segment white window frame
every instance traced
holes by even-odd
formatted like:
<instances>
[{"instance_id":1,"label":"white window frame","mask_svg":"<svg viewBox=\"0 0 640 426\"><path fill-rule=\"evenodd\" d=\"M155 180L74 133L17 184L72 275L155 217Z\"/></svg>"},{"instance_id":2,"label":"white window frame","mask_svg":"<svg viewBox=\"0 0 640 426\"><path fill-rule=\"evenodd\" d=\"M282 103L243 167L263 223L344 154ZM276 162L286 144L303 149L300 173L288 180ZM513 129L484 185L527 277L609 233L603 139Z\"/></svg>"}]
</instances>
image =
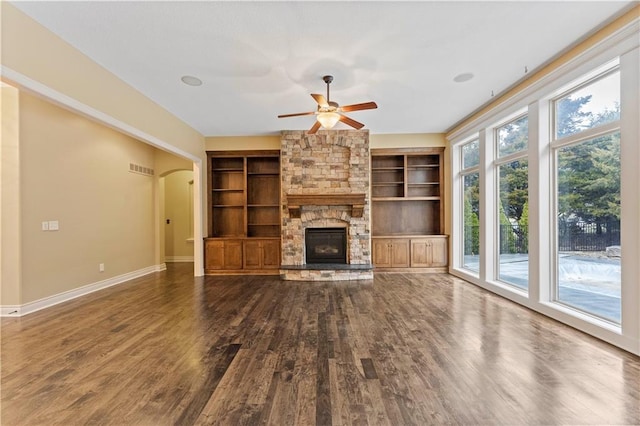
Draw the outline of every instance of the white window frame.
<instances>
[{"instance_id":1,"label":"white window frame","mask_svg":"<svg viewBox=\"0 0 640 426\"><path fill-rule=\"evenodd\" d=\"M450 273L513 301L636 354L640 355L640 283L637 278L640 274L640 204L640 130L640 53L640 19L635 19L546 75L536 79L528 86L480 113L447 135L451 150L450 162L453 194L451 208L452 245ZM621 236L622 253L622 299L621 326L615 326L554 302L552 288L555 250L549 250L555 242L554 228L555 178L551 178L555 170L552 160L552 147L580 139L608 133L617 126L610 123L580 132L580 136L569 135L556 142L551 140L555 135L551 119L554 111L549 101L561 95L574 81L588 84L589 76L594 77L619 57L621 96L621 116L619 122L621 140L621 226L624 230ZM492 129L497 121L524 108L527 109L529 120L529 294L522 295L491 279L495 266L495 256L486 250L490 245L485 237L494 231L495 216L494 207L493 137ZM481 161L480 166L480 204L481 216L480 239L480 274L476 277L460 267L461 241L459 237L463 205L460 190L460 146L480 136Z\"/></svg>"},{"instance_id":2,"label":"white window frame","mask_svg":"<svg viewBox=\"0 0 640 426\"><path fill-rule=\"evenodd\" d=\"M620 325L601 317L565 303L559 299L558 246L558 183L557 179L558 165L558 153L560 149L578 145L606 135L613 134L621 131L621 119L583 130L573 134L557 138L557 129L556 102L567 95L583 88L619 71L619 60L614 60L586 75L582 80L563 88L562 93L549 99L550 118L552 131L549 144L551 155L551 176L552 188L551 195L552 218L549 251L551 255L551 277L548 302L556 305L559 309L572 311L576 314L595 325L614 330L619 333Z\"/></svg>"},{"instance_id":3,"label":"white window frame","mask_svg":"<svg viewBox=\"0 0 640 426\"><path fill-rule=\"evenodd\" d=\"M464 263L464 178L469 175L480 172L480 161L476 165L465 168L464 163L463 147L478 140L478 149L480 152L480 141L477 134L472 137L467 139L458 145L459 152L457 156L459 159L457 169L458 169L457 178L454 183L454 191L459 193L454 195L462 209L460 215L457 219L461 230L458 234L458 239L453 243L456 248L455 252L459 253L458 257L454 258L454 265L467 273L477 277L480 272L465 268ZM479 257L482 257L482 250L479 250Z\"/></svg>"},{"instance_id":4,"label":"white window frame","mask_svg":"<svg viewBox=\"0 0 640 426\"><path fill-rule=\"evenodd\" d=\"M508 289L526 296L529 292L513 284L499 279L500 271L500 219L498 202L500 202L500 175L499 170L501 166L517 160L528 159L529 147L529 141L527 141L527 148L520 151L509 154L499 158L499 137L498 132L500 128L513 122L528 116L528 110L520 110L509 116L496 125L492 126L493 137L495 145L494 150L495 157L492 163L494 171L494 200L496 205L494 207L495 211L493 227L493 250L495 258L492 278L496 284L503 285ZM529 280L529 270L527 276L527 284Z\"/></svg>"}]
</instances>

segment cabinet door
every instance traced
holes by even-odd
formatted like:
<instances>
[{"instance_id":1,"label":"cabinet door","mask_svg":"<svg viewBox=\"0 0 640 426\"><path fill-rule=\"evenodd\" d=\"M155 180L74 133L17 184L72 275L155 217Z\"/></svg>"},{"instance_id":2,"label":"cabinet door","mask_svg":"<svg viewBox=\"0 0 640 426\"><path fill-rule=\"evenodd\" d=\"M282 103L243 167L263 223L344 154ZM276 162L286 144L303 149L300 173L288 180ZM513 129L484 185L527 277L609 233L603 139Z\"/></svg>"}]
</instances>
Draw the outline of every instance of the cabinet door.
<instances>
[{"instance_id":1,"label":"cabinet door","mask_svg":"<svg viewBox=\"0 0 640 426\"><path fill-rule=\"evenodd\" d=\"M409 267L410 263L409 252L409 240L403 239L392 240L390 247L391 249L391 267Z\"/></svg>"},{"instance_id":2,"label":"cabinet door","mask_svg":"<svg viewBox=\"0 0 640 426\"><path fill-rule=\"evenodd\" d=\"M280 240L245 240L244 245L244 269L278 269L280 265Z\"/></svg>"},{"instance_id":3,"label":"cabinet door","mask_svg":"<svg viewBox=\"0 0 640 426\"><path fill-rule=\"evenodd\" d=\"M411 267L429 267L431 263L431 255L429 251L428 240L419 239L421 240L411 240Z\"/></svg>"},{"instance_id":4,"label":"cabinet door","mask_svg":"<svg viewBox=\"0 0 640 426\"><path fill-rule=\"evenodd\" d=\"M261 241L255 240L244 240L244 269L261 269L262 251L262 246Z\"/></svg>"},{"instance_id":5,"label":"cabinet door","mask_svg":"<svg viewBox=\"0 0 640 426\"><path fill-rule=\"evenodd\" d=\"M376 239L372 239L372 243L373 265L380 267L391 267L391 260L389 244L390 244L390 240L386 239Z\"/></svg>"},{"instance_id":6,"label":"cabinet door","mask_svg":"<svg viewBox=\"0 0 640 426\"><path fill-rule=\"evenodd\" d=\"M205 269L215 270L224 268L224 241L219 241L205 240Z\"/></svg>"},{"instance_id":7,"label":"cabinet door","mask_svg":"<svg viewBox=\"0 0 640 426\"><path fill-rule=\"evenodd\" d=\"M418 239L411 240L411 267L442 267L447 266L447 242L446 238L440 237L434 237L430 238Z\"/></svg>"},{"instance_id":8,"label":"cabinet door","mask_svg":"<svg viewBox=\"0 0 640 426\"><path fill-rule=\"evenodd\" d=\"M243 265L243 258L242 241L230 241L228 240L224 242L224 269L242 269Z\"/></svg>"},{"instance_id":9,"label":"cabinet door","mask_svg":"<svg viewBox=\"0 0 640 426\"><path fill-rule=\"evenodd\" d=\"M447 238L431 238L431 266L436 267L443 267L448 265L448 255Z\"/></svg>"},{"instance_id":10,"label":"cabinet door","mask_svg":"<svg viewBox=\"0 0 640 426\"><path fill-rule=\"evenodd\" d=\"M280 240L264 240L262 243L262 268L267 269L278 269L280 266Z\"/></svg>"}]
</instances>

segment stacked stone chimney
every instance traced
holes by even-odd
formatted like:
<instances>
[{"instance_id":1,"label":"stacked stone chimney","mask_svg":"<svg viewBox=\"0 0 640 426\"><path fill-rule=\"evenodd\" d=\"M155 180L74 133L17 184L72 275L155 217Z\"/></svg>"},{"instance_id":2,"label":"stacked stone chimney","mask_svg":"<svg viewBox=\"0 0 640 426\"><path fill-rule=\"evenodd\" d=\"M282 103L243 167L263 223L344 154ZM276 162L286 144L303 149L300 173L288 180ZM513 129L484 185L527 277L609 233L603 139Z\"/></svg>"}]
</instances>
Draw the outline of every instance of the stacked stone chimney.
<instances>
[{"instance_id":1,"label":"stacked stone chimney","mask_svg":"<svg viewBox=\"0 0 640 426\"><path fill-rule=\"evenodd\" d=\"M353 268L316 270L310 269L286 269L286 266L305 266L305 250L304 237L306 228L331 227L345 227L347 231L347 265L371 265L370 193L369 189L370 175L369 134L368 130L329 130L310 135L303 131L283 131L281 136L282 244L281 262L283 266L281 273L284 279L299 280L325 280L372 279L371 268L357 269ZM353 214L352 205L322 205L323 196L339 195L337 194L364 194L364 207L361 214ZM287 195L316 195L319 200L312 205L301 206L299 218L292 214L287 203Z\"/></svg>"}]
</instances>

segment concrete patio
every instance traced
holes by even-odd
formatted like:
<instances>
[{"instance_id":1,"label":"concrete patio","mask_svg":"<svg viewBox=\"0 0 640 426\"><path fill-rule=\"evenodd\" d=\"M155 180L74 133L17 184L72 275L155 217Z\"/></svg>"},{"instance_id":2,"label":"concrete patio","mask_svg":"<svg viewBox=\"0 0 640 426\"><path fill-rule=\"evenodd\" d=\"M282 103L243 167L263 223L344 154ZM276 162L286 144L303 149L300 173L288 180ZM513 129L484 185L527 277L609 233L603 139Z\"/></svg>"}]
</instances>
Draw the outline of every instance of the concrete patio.
<instances>
[{"instance_id":1,"label":"concrete patio","mask_svg":"<svg viewBox=\"0 0 640 426\"><path fill-rule=\"evenodd\" d=\"M590 252L586 253L560 253L558 266L559 274L559 288L558 301L565 304L590 313L616 323L620 323L621 313L620 259L597 256ZM504 254L500 256L499 273L500 280L512 284L518 288L527 289L528 263L528 254ZM477 271L479 267L479 256L465 256L464 263L467 269Z\"/></svg>"}]
</instances>

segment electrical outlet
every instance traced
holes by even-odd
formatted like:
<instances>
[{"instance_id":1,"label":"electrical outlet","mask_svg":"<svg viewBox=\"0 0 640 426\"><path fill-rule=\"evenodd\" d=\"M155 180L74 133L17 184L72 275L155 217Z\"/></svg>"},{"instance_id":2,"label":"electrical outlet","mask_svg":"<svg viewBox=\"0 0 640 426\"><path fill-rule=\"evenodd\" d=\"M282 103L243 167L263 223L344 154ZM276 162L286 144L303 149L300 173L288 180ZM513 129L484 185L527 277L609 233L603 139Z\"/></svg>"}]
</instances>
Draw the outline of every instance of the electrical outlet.
<instances>
[{"instance_id":1,"label":"electrical outlet","mask_svg":"<svg viewBox=\"0 0 640 426\"><path fill-rule=\"evenodd\" d=\"M105 267L104 263L100 263L99 266L99 272L103 272L105 271Z\"/></svg>"},{"instance_id":2,"label":"electrical outlet","mask_svg":"<svg viewBox=\"0 0 640 426\"><path fill-rule=\"evenodd\" d=\"M56 219L56 221L49 221L48 226L50 231L55 231L59 230L59 223Z\"/></svg>"},{"instance_id":3,"label":"electrical outlet","mask_svg":"<svg viewBox=\"0 0 640 426\"><path fill-rule=\"evenodd\" d=\"M41 227L42 231L48 231L49 229L49 223L48 221L44 221L41 223Z\"/></svg>"}]
</instances>

